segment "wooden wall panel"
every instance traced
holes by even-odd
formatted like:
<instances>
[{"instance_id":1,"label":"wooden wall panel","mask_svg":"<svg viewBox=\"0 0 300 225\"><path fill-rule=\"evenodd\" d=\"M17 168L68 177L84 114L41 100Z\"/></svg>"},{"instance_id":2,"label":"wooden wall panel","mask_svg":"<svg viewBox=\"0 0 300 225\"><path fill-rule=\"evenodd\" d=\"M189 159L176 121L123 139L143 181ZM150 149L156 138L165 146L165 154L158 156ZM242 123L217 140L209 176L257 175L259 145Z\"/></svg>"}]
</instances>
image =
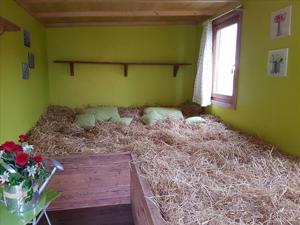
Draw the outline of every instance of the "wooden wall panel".
<instances>
[{"instance_id":1,"label":"wooden wall panel","mask_svg":"<svg viewBox=\"0 0 300 225\"><path fill-rule=\"evenodd\" d=\"M166 225L166 223L163 219L159 210L155 205L150 199L153 195L153 194L147 181L140 175L140 171L137 165L132 163L131 166L131 201L133 220L135 225Z\"/></svg>"},{"instance_id":2,"label":"wooden wall panel","mask_svg":"<svg viewBox=\"0 0 300 225\"><path fill-rule=\"evenodd\" d=\"M61 192L61 196L49 207L50 211L73 209L82 208L97 207L113 205L130 204L130 167L129 163L131 159L130 153L119 153L115 154L109 154L62 158L58 159L65 167L65 172L58 172L53 178L49 185L53 189Z\"/></svg>"}]
</instances>

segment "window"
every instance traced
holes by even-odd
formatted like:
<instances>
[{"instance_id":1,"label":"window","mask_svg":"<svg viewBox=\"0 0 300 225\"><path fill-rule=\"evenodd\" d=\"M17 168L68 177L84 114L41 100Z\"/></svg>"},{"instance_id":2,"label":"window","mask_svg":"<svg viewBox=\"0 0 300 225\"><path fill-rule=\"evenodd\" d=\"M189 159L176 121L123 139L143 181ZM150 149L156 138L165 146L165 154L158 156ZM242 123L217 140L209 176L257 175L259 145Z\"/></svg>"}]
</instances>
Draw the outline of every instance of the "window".
<instances>
[{"instance_id":1,"label":"window","mask_svg":"<svg viewBox=\"0 0 300 225\"><path fill-rule=\"evenodd\" d=\"M239 69L240 44L241 12L234 12L216 20L213 23L213 81L212 98L212 102L214 105L218 105L226 107L234 108L236 107L237 89L237 85Z\"/></svg>"}]
</instances>

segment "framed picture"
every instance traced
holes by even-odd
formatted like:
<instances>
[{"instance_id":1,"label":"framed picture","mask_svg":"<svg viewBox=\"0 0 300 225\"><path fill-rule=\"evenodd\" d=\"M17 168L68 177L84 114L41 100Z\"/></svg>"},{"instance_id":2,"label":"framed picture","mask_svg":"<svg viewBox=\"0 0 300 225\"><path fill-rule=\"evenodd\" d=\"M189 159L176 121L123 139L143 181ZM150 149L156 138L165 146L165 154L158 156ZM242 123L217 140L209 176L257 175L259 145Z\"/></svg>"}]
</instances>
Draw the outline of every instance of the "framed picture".
<instances>
[{"instance_id":1,"label":"framed picture","mask_svg":"<svg viewBox=\"0 0 300 225\"><path fill-rule=\"evenodd\" d=\"M273 50L269 51L268 60L268 75L271 76L287 76L288 66L288 48L284 49Z\"/></svg>"},{"instance_id":2,"label":"framed picture","mask_svg":"<svg viewBox=\"0 0 300 225\"><path fill-rule=\"evenodd\" d=\"M24 46L30 48L31 46L30 32L26 30L25 29L23 33L24 37L23 36L24 40Z\"/></svg>"},{"instance_id":3,"label":"framed picture","mask_svg":"<svg viewBox=\"0 0 300 225\"><path fill-rule=\"evenodd\" d=\"M28 80L29 78L29 67L28 63L22 63L22 77L24 80Z\"/></svg>"},{"instance_id":4,"label":"framed picture","mask_svg":"<svg viewBox=\"0 0 300 225\"><path fill-rule=\"evenodd\" d=\"M273 39L287 36L291 35L291 24L292 10L292 6L289 6L287 7L277 11L273 12L271 18L271 38Z\"/></svg>"},{"instance_id":5,"label":"framed picture","mask_svg":"<svg viewBox=\"0 0 300 225\"><path fill-rule=\"evenodd\" d=\"M35 57L33 53L29 52L28 55L28 64L30 69L34 69L35 67Z\"/></svg>"}]
</instances>

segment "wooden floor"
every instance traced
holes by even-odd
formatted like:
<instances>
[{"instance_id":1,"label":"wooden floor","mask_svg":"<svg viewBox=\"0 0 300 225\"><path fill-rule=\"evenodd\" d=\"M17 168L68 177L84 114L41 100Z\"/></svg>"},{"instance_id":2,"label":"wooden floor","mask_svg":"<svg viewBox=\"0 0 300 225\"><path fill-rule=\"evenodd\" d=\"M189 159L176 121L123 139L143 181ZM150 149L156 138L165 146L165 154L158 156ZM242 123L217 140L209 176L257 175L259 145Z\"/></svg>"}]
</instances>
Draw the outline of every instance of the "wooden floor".
<instances>
[{"instance_id":1,"label":"wooden floor","mask_svg":"<svg viewBox=\"0 0 300 225\"><path fill-rule=\"evenodd\" d=\"M132 217L131 205L118 205L116 206L107 206L95 208L91 208L77 209L58 211L52 211L48 213L48 214L53 225L134 225ZM43 218L39 225L47 225L45 218Z\"/></svg>"}]
</instances>

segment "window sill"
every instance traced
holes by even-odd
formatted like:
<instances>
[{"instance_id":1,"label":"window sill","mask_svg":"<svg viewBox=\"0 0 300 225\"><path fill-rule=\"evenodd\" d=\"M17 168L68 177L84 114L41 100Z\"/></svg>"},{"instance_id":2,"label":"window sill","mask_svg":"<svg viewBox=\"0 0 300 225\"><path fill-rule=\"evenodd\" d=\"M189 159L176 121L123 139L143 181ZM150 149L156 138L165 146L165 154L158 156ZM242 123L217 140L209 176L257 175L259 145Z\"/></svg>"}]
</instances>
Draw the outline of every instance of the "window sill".
<instances>
[{"instance_id":1,"label":"window sill","mask_svg":"<svg viewBox=\"0 0 300 225\"><path fill-rule=\"evenodd\" d=\"M211 103L212 101L212 105L218 106L231 109L234 110L236 110L236 100L235 102L234 98L227 99L217 98L212 98Z\"/></svg>"}]
</instances>

